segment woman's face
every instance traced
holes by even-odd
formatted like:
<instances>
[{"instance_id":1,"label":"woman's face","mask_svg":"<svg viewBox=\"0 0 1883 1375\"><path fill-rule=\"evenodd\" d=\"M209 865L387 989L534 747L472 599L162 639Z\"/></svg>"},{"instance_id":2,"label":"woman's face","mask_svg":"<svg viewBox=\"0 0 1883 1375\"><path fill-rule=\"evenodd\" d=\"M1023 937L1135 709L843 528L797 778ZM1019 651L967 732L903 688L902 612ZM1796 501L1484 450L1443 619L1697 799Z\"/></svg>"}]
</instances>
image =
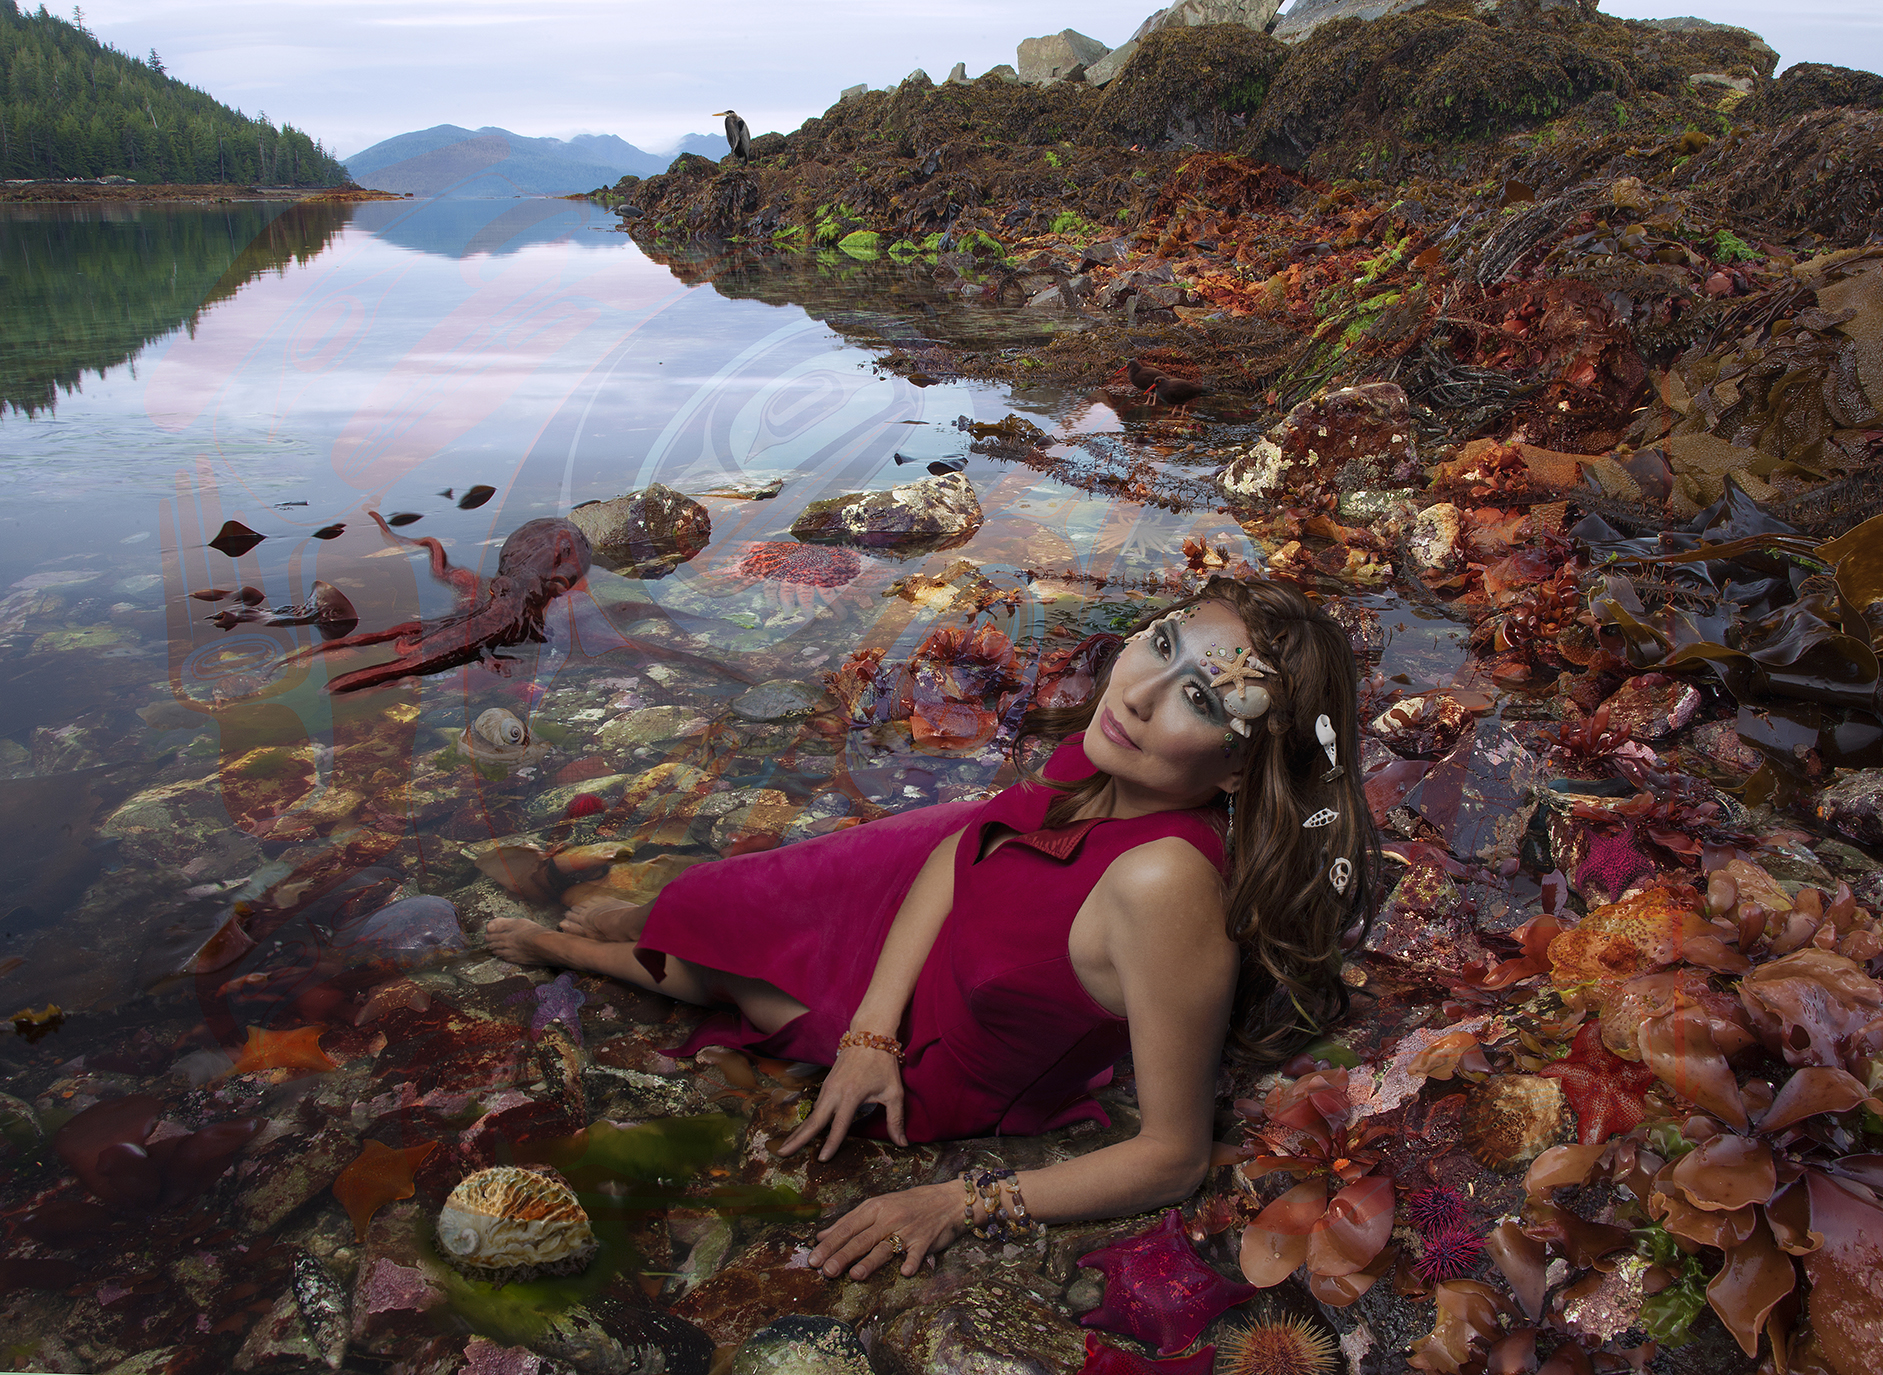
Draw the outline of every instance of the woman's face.
<instances>
[{"instance_id":1,"label":"woman's face","mask_svg":"<svg viewBox=\"0 0 1883 1375\"><path fill-rule=\"evenodd\" d=\"M1092 765L1117 779L1122 793L1143 794L1140 803L1149 809L1203 805L1219 790L1234 791L1249 742L1234 730L1222 683L1224 666L1234 662L1238 650L1250 650L1250 637L1239 616L1223 602L1204 602L1188 615L1172 615L1130 639L1116 661L1083 745ZM1247 713L1253 704L1246 688L1229 687L1229 700Z\"/></svg>"}]
</instances>

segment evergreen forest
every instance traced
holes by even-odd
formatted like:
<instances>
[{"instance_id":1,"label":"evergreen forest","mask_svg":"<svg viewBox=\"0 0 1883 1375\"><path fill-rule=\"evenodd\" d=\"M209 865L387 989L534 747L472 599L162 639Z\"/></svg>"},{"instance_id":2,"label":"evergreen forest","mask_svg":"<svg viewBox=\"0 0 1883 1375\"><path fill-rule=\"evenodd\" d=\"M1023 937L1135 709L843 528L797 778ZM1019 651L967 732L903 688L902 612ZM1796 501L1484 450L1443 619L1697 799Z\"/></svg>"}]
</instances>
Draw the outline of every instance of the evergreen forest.
<instances>
[{"instance_id":1,"label":"evergreen forest","mask_svg":"<svg viewBox=\"0 0 1883 1375\"><path fill-rule=\"evenodd\" d=\"M16 0L0 0L0 179L57 179L123 176L139 183L226 183L280 185L336 185L347 181L347 169L314 139L289 125L273 126L264 115L251 119L198 89L165 75L157 52L138 59L100 42L84 28L79 10L70 21L51 15L42 3L34 13L22 12Z\"/></svg>"}]
</instances>

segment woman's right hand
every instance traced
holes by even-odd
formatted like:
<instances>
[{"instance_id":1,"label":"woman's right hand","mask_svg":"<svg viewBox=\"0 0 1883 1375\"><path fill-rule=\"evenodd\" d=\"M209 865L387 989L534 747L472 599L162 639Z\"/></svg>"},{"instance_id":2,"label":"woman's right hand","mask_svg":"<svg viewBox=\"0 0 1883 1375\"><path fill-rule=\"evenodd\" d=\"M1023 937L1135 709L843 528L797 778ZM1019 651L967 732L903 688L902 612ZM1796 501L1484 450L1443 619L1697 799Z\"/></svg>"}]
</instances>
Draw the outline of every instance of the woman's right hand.
<instances>
[{"instance_id":1,"label":"woman's right hand","mask_svg":"<svg viewBox=\"0 0 1883 1375\"><path fill-rule=\"evenodd\" d=\"M888 1134L897 1145L908 1145L904 1127L905 1093L897 1057L888 1051L865 1046L851 1046L840 1050L818 1093L811 1114L776 1151L781 1157L794 1154L828 1127L828 1137L817 1158L825 1162L833 1158L866 1104L879 1104L887 1112Z\"/></svg>"}]
</instances>

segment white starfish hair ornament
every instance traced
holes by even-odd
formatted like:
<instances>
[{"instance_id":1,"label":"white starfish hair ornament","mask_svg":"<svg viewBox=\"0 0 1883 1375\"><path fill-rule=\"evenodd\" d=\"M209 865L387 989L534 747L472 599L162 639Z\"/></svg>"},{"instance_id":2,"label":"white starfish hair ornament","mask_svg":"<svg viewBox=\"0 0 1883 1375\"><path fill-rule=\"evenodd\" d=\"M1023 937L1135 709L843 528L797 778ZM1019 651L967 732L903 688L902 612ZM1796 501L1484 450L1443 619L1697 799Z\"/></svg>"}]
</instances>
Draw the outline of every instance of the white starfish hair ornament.
<instances>
[{"instance_id":1,"label":"white starfish hair ornament","mask_svg":"<svg viewBox=\"0 0 1883 1375\"><path fill-rule=\"evenodd\" d=\"M1257 656L1248 647L1237 647L1233 650L1213 648L1205 651L1206 663L1212 674L1211 684L1222 698L1229 719L1229 728L1245 738L1250 734L1249 722L1259 718L1267 712L1271 704L1270 694L1260 680L1276 673L1275 669ZM1226 665L1207 662L1215 658L1229 659Z\"/></svg>"}]
</instances>

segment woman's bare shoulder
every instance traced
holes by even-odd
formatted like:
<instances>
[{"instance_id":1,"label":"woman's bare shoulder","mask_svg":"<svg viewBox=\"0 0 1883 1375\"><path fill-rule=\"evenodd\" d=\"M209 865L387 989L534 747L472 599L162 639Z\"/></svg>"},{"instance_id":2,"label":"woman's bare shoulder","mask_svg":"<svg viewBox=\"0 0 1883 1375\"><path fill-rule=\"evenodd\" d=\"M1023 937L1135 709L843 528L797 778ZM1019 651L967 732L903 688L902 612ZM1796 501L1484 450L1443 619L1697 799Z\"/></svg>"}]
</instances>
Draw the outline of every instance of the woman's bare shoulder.
<instances>
[{"instance_id":1,"label":"woman's bare shoulder","mask_svg":"<svg viewBox=\"0 0 1883 1375\"><path fill-rule=\"evenodd\" d=\"M1123 917L1154 919L1150 921L1127 920L1120 935L1156 931L1158 940L1174 940L1185 947L1230 945L1224 930L1224 897L1221 877L1207 858L1192 845L1178 837L1164 837L1127 850L1109 866L1095 892L1106 905Z\"/></svg>"}]
</instances>

